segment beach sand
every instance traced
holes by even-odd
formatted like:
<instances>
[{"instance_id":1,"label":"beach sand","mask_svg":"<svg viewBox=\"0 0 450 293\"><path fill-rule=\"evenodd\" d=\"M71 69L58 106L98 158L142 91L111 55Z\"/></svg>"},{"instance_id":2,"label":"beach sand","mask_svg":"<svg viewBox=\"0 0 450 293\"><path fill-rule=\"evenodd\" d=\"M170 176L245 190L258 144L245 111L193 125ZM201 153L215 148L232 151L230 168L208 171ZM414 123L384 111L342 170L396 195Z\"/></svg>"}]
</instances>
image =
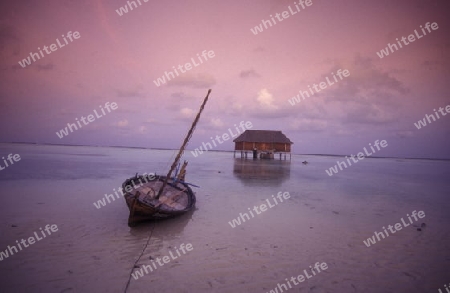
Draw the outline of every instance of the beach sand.
<instances>
[{"instance_id":1,"label":"beach sand","mask_svg":"<svg viewBox=\"0 0 450 293\"><path fill-rule=\"evenodd\" d=\"M324 171L336 163L337 157L319 156L293 156L291 161L259 161L235 159L230 152L208 152L194 159L187 151L185 158L189 161L186 180L200 186L194 189L197 196L196 209L182 216L167 220L147 223L134 228L127 227L128 210L122 198L97 209L93 204L136 173L152 172L165 173L175 151L110 148L19 145L1 144L2 153L19 153L23 160L0 172L0 252L20 239L29 237L47 224L57 224L58 231L0 262L0 292L268 292L292 276L297 276L315 262L326 262L328 268L302 283L291 287L290 292L435 292L450 282L450 210L449 189L450 161L368 158L330 178ZM413 224L425 223L426 227L419 231L412 225L368 247L362 242L384 227L398 223L414 210L424 211L426 216ZM194 249L136 280L129 275L158 257L165 256L182 244L191 243ZM289 192L290 198L233 228L228 223L255 205L260 205L279 192ZM309 165L301 164L306 159Z\"/></svg>"}]
</instances>

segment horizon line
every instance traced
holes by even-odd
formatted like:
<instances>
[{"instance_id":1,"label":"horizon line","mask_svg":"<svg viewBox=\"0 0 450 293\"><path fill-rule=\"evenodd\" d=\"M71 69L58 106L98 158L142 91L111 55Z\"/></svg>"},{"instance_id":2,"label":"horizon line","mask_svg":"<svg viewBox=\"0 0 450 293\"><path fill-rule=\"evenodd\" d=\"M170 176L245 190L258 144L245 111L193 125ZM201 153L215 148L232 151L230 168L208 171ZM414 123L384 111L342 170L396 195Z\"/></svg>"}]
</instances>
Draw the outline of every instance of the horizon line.
<instances>
[{"instance_id":1,"label":"horizon line","mask_svg":"<svg viewBox=\"0 0 450 293\"><path fill-rule=\"evenodd\" d=\"M63 146L86 147L104 147L119 148L134 149L157 150L179 150L179 148L175 149L171 148L160 148L156 147L152 148L146 147L121 146L113 145L108 146L102 145L97 145L69 144L47 143L25 142L0 142L0 144L16 144L39 145L44 145ZM450 158L436 158L414 157L399 157L377 156L368 156L364 158L380 158L399 159L403 159L426 160L450 160ZM340 155L338 154L309 154L291 153L292 155L315 156L323 156L342 157L349 156L349 154ZM216 150L211 149L204 152L233 152L236 150Z\"/></svg>"}]
</instances>

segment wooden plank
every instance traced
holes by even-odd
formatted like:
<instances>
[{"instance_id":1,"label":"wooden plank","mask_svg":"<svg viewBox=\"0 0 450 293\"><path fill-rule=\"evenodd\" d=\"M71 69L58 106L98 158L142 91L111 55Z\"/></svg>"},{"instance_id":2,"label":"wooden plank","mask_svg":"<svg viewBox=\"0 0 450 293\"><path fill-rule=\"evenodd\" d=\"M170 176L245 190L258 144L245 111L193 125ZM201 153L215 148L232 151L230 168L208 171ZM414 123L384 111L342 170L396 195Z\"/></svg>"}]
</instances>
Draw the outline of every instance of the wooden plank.
<instances>
[{"instance_id":1,"label":"wooden plank","mask_svg":"<svg viewBox=\"0 0 450 293\"><path fill-rule=\"evenodd\" d=\"M185 188L177 193L166 195L162 195L160 198L160 203L156 206L154 207L158 207L164 204L165 205L181 210L185 208L187 208L176 201L182 196L183 195L184 195L187 188Z\"/></svg>"}]
</instances>

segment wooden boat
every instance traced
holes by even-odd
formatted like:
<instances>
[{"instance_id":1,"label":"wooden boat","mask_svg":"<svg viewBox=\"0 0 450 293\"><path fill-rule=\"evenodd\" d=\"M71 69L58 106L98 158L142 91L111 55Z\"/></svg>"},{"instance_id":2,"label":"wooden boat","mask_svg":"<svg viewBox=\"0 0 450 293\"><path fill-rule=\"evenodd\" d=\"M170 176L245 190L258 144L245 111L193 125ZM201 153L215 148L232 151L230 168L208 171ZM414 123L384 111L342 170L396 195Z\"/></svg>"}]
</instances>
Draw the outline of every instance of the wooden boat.
<instances>
[{"instance_id":1,"label":"wooden boat","mask_svg":"<svg viewBox=\"0 0 450 293\"><path fill-rule=\"evenodd\" d=\"M134 226L140 222L157 219L163 219L182 214L194 208L196 202L196 198L194 193L188 184L184 182L173 178L168 180L163 194L157 199L156 197L158 192L163 185L166 178L165 176L155 176L151 177L144 175L140 175L126 180L122 186L123 190L130 190L132 187L132 192L126 192L124 195L127 205L130 211L128 222L128 226Z\"/></svg>"},{"instance_id":2,"label":"wooden boat","mask_svg":"<svg viewBox=\"0 0 450 293\"><path fill-rule=\"evenodd\" d=\"M128 222L130 227L144 221L151 220L168 218L182 214L194 208L196 201L195 195L188 183L184 182L185 178L187 162L185 161L177 177L172 177L172 173L179 164L179 161L189 140L190 139L210 94L211 90L209 90L191 127L167 175L161 176L137 175L126 180L122 185L123 190L126 203L130 211Z\"/></svg>"}]
</instances>

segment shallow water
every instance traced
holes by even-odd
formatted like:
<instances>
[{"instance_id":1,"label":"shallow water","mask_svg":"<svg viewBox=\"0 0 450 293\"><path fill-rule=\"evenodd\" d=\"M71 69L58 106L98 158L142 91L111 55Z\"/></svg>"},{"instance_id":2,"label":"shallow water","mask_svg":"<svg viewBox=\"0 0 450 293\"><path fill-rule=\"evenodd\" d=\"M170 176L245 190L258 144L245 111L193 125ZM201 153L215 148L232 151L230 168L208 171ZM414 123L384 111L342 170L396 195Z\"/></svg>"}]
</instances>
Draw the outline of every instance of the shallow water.
<instances>
[{"instance_id":1,"label":"shallow water","mask_svg":"<svg viewBox=\"0 0 450 293\"><path fill-rule=\"evenodd\" d=\"M327 262L328 269L293 287L291 292L435 292L450 282L448 271L450 267L450 209L449 192L450 162L442 161L368 158L330 177L324 172L342 158L325 156L293 156L291 161L265 161L234 158L231 152L208 152L195 158L187 151L185 157L189 162L186 181L196 184L197 204L195 210L178 218L145 224L132 229L127 226L128 211L122 197L97 210L93 203L120 187L123 181L137 172L165 174L176 152L167 150L151 150L116 148L23 145L19 144L0 144L0 154L19 153L22 160L0 172L0 187L2 191L0 201L0 252L22 238L29 237L47 224L56 224L60 230L0 262L1 292L235 292L268 292L292 276L297 276L315 262ZM415 224L425 223L426 227L419 231L411 225L367 248L362 242L384 227L397 223L415 210L423 210L426 216ZM158 257L165 256L182 244L191 243L194 249L137 280L129 275ZM279 192L289 192L290 198L233 228L228 223L254 206L262 204Z\"/></svg>"}]
</instances>

